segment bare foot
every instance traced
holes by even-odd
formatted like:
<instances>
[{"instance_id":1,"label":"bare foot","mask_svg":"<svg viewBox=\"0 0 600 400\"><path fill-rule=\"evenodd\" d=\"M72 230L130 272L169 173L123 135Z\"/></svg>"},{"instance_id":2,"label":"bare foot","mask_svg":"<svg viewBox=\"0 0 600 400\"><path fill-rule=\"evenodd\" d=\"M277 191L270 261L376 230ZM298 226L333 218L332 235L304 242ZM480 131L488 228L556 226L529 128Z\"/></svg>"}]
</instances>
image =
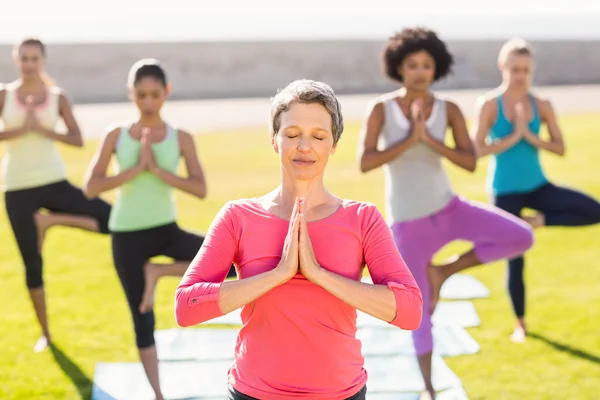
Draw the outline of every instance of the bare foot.
<instances>
[{"instance_id":1,"label":"bare foot","mask_svg":"<svg viewBox=\"0 0 600 400\"><path fill-rule=\"evenodd\" d=\"M516 327L510 337L511 342L519 344L524 343L526 339L526 333L524 329L520 327Z\"/></svg>"},{"instance_id":2,"label":"bare foot","mask_svg":"<svg viewBox=\"0 0 600 400\"><path fill-rule=\"evenodd\" d=\"M49 217L39 212L34 213L34 218L37 229L38 235L38 249L41 254L44 242L47 229L50 227L49 222Z\"/></svg>"},{"instance_id":3,"label":"bare foot","mask_svg":"<svg viewBox=\"0 0 600 400\"><path fill-rule=\"evenodd\" d=\"M159 270L160 266L152 263L147 263L144 267L145 283L145 287L141 302L138 310L142 313L146 313L152 310L154 302L155 289L159 278Z\"/></svg>"},{"instance_id":4,"label":"bare foot","mask_svg":"<svg viewBox=\"0 0 600 400\"><path fill-rule=\"evenodd\" d=\"M432 264L430 264L428 268L428 277L430 285L431 296L430 313L433 313L439 299L440 292L442 285L447 278L444 273L442 267L437 267Z\"/></svg>"},{"instance_id":5,"label":"bare foot","mask_svg":"<svg viewBox=\"0 0 600 400\"><path fill-rule=\"evenodd\" d=\"M432 389L426 389L425 391L421 393L419 400L435 400L435 391Z\"/></svg>"},{"instance_id":6,"label":"bare foot","mask_svg":"<svg viewBox=\"0 0 600 400\"><path fill-rule=\"evenodd\" d=\"M533 229L536 229L541 227L545 225L545 217L543 213L539 212L532 216L523 217L524 220L531 225Z\"/></svg>"},{"instance_id":7,"label":"bare foot","mask_svg":"<svg viewBox=\"0 0 600 400\"><path fill-rule=\"evenodd\" d=\"M525 323L523 319L519 319L517 323L517 325L514 330L510 337L510 340L514 343L524 343L526 339L527 333L527 331Z\"/></svg>"},{"instance_id":8,"label":"bare foot","mask_svg":"<svg viewBox=\"0 0 600 400\"><path fill-rule=\"evenodd\" d=\"M37 353L41 352L47 348L50 344L50 338L46 336L41 336L38 340L34 346L33 350Z\"/></svg>"}]
</instances>

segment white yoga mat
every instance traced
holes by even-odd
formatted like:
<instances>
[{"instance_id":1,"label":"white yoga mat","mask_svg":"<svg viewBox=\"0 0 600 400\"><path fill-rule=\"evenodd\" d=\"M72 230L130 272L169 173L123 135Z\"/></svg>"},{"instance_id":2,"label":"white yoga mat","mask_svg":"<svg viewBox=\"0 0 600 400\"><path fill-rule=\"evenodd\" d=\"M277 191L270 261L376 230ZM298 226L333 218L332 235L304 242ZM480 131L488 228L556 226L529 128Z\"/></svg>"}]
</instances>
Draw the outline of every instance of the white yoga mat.
<instances>
[{"instance_id":1,"label":"white yoga mat","mask_svg":"<svg viewBox=\"0 0 600 400\"><path fill-rule=\"evenodd\" d=\"M203 399L224 398L226 394L227 371L232 361L202 362L185 361L183 362L159 362L159 368L163 393L167 399ZM145 375L141 363L97 363L95 373L92 400L151 400L155 398ZM417 393L423 390L424 386L416 357L374 357L366 358L365 365L369 374L368 391L373 394L379 393L386 394ZM433 383L437 390L444 390L462 387L461 382L440 357L434 356L432 361Z\"/></svg>"},{"instance_id":2,"label":"white yoga mat","mask_svg":"<svg viewBox=\"0 0 600 400\"><path fill-rule=\"evenodd\" d=\"M417 358L413 356L392 356L388 357L365 357L365 367L369 375L369 379L367 384L369 393L410 392L419 392L423 391L425 387L418 363ZM437 355L432 355L432 382L434 387L439 391L450 389L461 388L462 384L457 375L450 369L442 358Z\"/></svg>"},{"instance_id":3,"label":"white yoga mat","mask_svg":"<svg viewBox=\"0 0 600 400\"><path fill-rule=\"evenodd\" d=\"M491 295L489 289L482 283L474 277L466 274L454 274L443 283L440 292L440 298L448 300L465 300L481 298L487 298Z\"/></svg>"},{"instance_id":4,"label":"white yoga mat","mask_svg":"<svg viewBox=\"0 0 600 400\"><path fill-rule=\"evenodd\" d=\"M227 391L227 371L231 365L231 361L221 361L217 362L159 362L159 370L161 385L165 399L200 399L204 400L225 398ZM141 363L98 363L95 370L92 400L154 400L155 397L146 377Z\"/></svg>"},{"instance_id":5,"label":"white yoga mat","mask_svg":"<svg viewBox=\"0 0 600 400\"><path fill-rule=\"evenodd\" d=\"M371 394L368 390L367 395L368 400L420 400L420 393L404 393L400 394L396 393L379 393ZM461 389L451 389L439 392L437 394L436 400L468 400L468 397L464 389L460 388Z\"/></svg>"},{"instance_id":6,"label":"white yoga mat","mask_svg":"<svg viewBox=\"0 0 600 400\"><path fill-rule=\"evenodd\" d=\"M439 302L432 318L433 322L437 325L457 325L466 328L480 326L480 320L473 303L466 301L458 301L446 302ZM241 318L240 316L241 308L228 314L203 323L202 326L241 326ZM389 324L359 311L357 321L358 327L388 327Z\"/></svg>"},{"instance_id":7,"label":"white yoga mat","mask_svg":"<svg viewBox=\"0 0 600 400\"><path fill-rule=\"evenodd\" d=\"M364 328L358 330L357 337L362 341L362 352L365 357L376 356L388 356L393 355L414 356L415 352L411 332L398 329L382 329ZM480 351L480 346L464 328L457 326L442 326L433 327L434 353L442 357L450 357L475 354Z\"/></svg>"},{"instance_id":8,"label":"white yoga mat","mask_svg":"<svg viewBox=\"0 0 600 400\"><path fill-rule=\"evenodd\" d=\"M206 328L176 328L164 330L156 330L155 335L158 357L162 361L185 361L189 360L204 361L233 360L238 329Z\"/></svg>"}]
</instances>

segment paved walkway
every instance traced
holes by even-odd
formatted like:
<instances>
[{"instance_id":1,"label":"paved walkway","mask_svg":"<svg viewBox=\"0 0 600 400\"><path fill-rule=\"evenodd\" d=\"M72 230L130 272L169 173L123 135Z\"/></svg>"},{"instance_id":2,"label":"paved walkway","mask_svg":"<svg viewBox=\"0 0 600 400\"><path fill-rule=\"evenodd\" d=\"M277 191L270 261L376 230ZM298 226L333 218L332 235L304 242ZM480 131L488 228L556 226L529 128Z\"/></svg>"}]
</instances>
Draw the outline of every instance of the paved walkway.
<instances>
[{"instance_id":1,"label":"paved walkway","mask_svg":"<svg viewBox=\"0 0 600 400\"><path fill-rule=\"evenodd\" d=\"M224 130L245 127L266 127L270 105L269 98L254 98L250 99L228 99L167 102L163 113L167 119L187 130L195 132L211 130ZM563 113L600 111L600 85L580 86L542 87L534 90L539 96L551 99L557 112ZM89 104L76 106L75 111L85 136L94 137L101 135L107 125L129 120L136 116L134 106L129 103L113 103L109 104ZM374 98L376 94L370 95L345 95L340 97L346 120L357 120L364 116L368 102ZM460 91L444 91L440 92L454 100L468 117L473 115L475 99L487 90L464 90Z\"/></svg>"}]
</instances>

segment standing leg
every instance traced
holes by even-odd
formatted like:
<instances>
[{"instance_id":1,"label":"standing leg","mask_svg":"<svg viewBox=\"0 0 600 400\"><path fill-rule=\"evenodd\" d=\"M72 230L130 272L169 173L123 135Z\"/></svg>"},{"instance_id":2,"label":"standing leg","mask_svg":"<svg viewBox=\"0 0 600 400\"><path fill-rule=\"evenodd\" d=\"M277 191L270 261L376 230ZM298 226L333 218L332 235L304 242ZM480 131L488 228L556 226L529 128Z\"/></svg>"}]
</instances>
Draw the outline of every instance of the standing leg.
<instances>
[{"instance_id":1,"label":"standing leg","mask_svg":"<svg viewBox=\"0 0 600 400\"><path fill-rule=\"evenodd\" d=\"M600 223L600 203L592 198L580 192L567 188L556 186L552 184L547 184L531 193L528 197L526 206L539 211L538 222L539 226L585 226Z\"/></svg>"},{"instance_id":2,"label":"standing leg","mask_svg":"<svg viewBox=\"0 0 600 400\"><path fill-rule=\"evenodd\" d=\"M46 232L50 227L59 225L64 226L73 227L93 232L108 233L108 222L111 210L111 206L103 200L99 198L87 199L81 190L72 185L66 181L63 181L47 186L47 193L42 200L42 206L50 211L50 213L36 213L36 222L38 229L38 238L40 250L42 248Z\"/></svg>"},{"instance_id":3,"label":"standing leg","mask_svg":"<svg viewBox=\"0 0 600 400\"><path fill-rule=\"evenodd\" d=\"M154 303L154 297L156 286L160 278L164 276L169 276L182 277L204 242L204 237L193 233L184 231L175 224L164 227L165 231L163 236L164 241L160 251L163 255L173 258L175 262L166 264L146 263L145 268L145 288L142 300L140 304L140 312L146 312L152 308ZM227 276L228 277L236 276L235 266L233 264Z\"/></svg>"},{"instance_id":4,"label":"standing leg","mask_svg":"<svg viewBox=\"0 0 600 400\"><path fill-rule=\"evenodd\" d=\"M431 317L435 308L431 303L431 289L427 271L433 256L445 243L436 227L428 217L422 219L394 224L391 229L397 247L407 265L414 277L422 293L423 303L423 315L421 323L417 330L412 331L412 338L425 386L425 391L422 395L435 399L435 390L432 383L432 377L431 364L433 347L432 326Z\"/></svg>"},{"instance_id":5,"label":"standing leg","mask_svg":"<svg viewBox=\"0 0 600 400\"><path fill-rule=\"evenodd\" d=\"M508 259L508 266L507 287L516 319L516 324L510 340L516 343L521 343L525 341L526 333L525 310L526 302L524 278L524 255L519 256ZM495 206L517 217L521 217L522 210L526 205L527 194L514 194L510 195L497 196L494 200ZM538 226L537 219L529 217L523 219L530 223L533 228Z\"/></svg>"},{"instance_id":6,"label":"standing leg","mask_svg":"<svg viewBox=\"0 0 600 400\"><path fill-rule=\"evenodd\" d=\"M154 340L155 317L152 310L144 313L139 312L139 307L144 289L144 265L153 254L152 250L159 242L155 229L134 232L112 233L112 240L113 260L122 286L126 296L133 322L139 355L149 382L155 393L157 400L163 400L160 385L157 354Z\"/></svg>"},{"instance_id":7,"label":"standing leg","mask_svg":"<svg viewBox=\"0 0 600 400\"><path fill-rule=\"evenodd\" d=\"M44 350L50 343L51 339L47 317L46 300L42 272L42 257L38 248L37 231L34 219L34 214L37 210L37 199L41 193L39 189L30 189L5 193L5 205L9 220L25 267L26 283L29 291L29 295L42 331L42 336L33 348L37 352Z\"/></svg>"}]
</instances>

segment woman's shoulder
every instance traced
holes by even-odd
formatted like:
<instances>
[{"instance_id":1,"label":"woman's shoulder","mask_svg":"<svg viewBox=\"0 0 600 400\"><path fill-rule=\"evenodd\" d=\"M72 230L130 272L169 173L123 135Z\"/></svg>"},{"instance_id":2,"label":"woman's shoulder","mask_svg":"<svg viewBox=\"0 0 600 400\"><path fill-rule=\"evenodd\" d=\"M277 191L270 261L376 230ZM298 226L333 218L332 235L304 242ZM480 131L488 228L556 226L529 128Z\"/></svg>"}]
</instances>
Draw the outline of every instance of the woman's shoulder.
<instances>
[{"instance_id":1,"label":"woman's shoulder","mask_svg":"<svg viewBox=\"0 0 600 400\"><path fill-rule=\"evenodd\" d=\"M221 209L221 213L227 213L234 214L238 216L259 215L267 216L269 215L268 211L264 208L258 198L239 198L226 201Z\"/></svg>"},{"instance_id":2,"label":"woman's shoulder","mask_svg":"<svg viewBox=\"0 0 600 400\"><path fill-rule=\"evenodd\" d=\"M356 200L350 199L342 199L341 203L340 208L343 214L349 217L354 216L360 218L358 219L370 218L381 214L377 206L370 202Z\"/></svg>"}]
</instances>

